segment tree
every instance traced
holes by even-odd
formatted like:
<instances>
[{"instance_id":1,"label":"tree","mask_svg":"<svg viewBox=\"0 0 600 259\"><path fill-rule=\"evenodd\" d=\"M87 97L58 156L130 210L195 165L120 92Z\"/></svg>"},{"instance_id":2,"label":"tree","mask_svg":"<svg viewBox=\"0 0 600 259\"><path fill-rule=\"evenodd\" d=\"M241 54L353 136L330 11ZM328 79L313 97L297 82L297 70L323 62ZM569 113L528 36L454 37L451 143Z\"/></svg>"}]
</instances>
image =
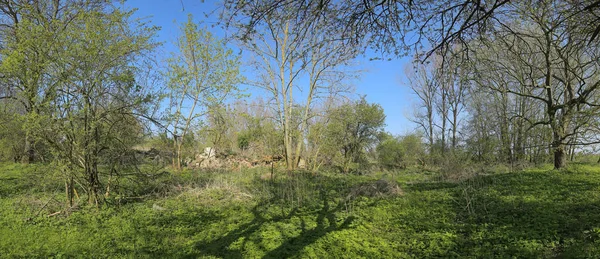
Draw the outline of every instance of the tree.
<instances>
[{"instance_id":1,"label":"tree","mask_svg":"<svg viewBox=\"0 0 600 259\"><path fill-rule=\"evenodd\" d=\"M507 22L498 22L496 36L491 40L473 42L472 47L478 49L476 59L480 61L475 68L481 79L496 83L490 84L477 80L479 84L501 93L504 99L508 95L516 96L538 104L543 109L537 111L545 115L541 117L523 117L529 125L529 129L537 127L548 127L552 133L551 145L554 156L554 168L564 168L568 145L584 145L597 142L593 134L588 134L598 115L598 92L600 81L598 77L599 61L599 48L589 45L585 28L571 15L581 8L578 4L559 1L539 1L535 10L521 4L511 4L511 12L506 12ZM516 23L515 19L527 19ZM493 75L495 79L491 79L487 75Z\"/></svg>"},{"instance_id":2,"label":"tree","mask_svg":"<svg viewBox=\"0 0 600 259\"><path fill-rule=\"evenodd\" d=\"M211 33L199 28L193 21L191 14L186 22L182 27L182 33L177 43L179 51L169 61L169 67L167 75L170 92L170 107L168 119L171 125L173 138L173 168L181 169L182 153L182 146L186 136L190 131L190 127L208 114L209 108L222 104L225 98L237 89L237 85L243 80L239 72L240 66L239 58L234 55L232 50L227 48L225 41L216 39Z\"/></svg>"},{"instance_id":3,"label":"tree","mask_svg":"<svg viewBox=\"0 0 600 259\"><path fill-rule=\"evenodd\" d=\"M22 111L19 111L20 105L10 101L11 100L2 100L0 103L0 161L12 161L17 162L21 161L24 154L25 147L24 146L25 132L22 119Z\"/></svg>"},{"instance_id":4,"label":"tree","mask_svg":"<svg viewBox=\"0 0 600 259\"><path fill-rule=\"evenodd\" d=\"M48 113L48 104L53 102L56 95L56 89L60 81L73 70L60 70L56 65L57 61L65 54L64 43L74 20L84 12L102 5L100 1L82 1L73 0L69 1L0 1L0 15L3 24L0 36L3 40L0 52L2 63L0 67L2 86L7 89L0 99L10 99L22 105L25 136L23 140L24 144L24 162L33 162L35 158L35 133L28 129L30 121L40 114Z\"/></svg>"},{"instance_id":5,"label":"tree","mask_svg":"<svg viewBox=\"0 0 600 259\"><path fill-rule=\"evenodd\" d=\"M344 47L338 39L339 31L327 26L333 16L326 14L312 16L310 19L301 19L293 9L279 9L268 14L256 24L254 38L243 37L247 26L242 21L247 18L245 12L233 13L231 17L222 17L224 21L228 21L236 30L235 35L239 35L238 40L244 48L252 52L256 58L252 64L260 74L259 79L251 83L263 89L269 94L283 132L284 149L287 169L292 170L296 168L303 150L306 135L309 130L307 121L312 117L312 110L317 99L333 91L340 91L339 87L344 79L349 75L341 70L357 53L356 49ZM308 7L317 10L318 2L311 2ZM303 96L304 101L299 101L299 90ZM305 78L307 83L302 82ZM298 125L293 124L297 121Z\"/></svg>"},{"instance_id":6,"label":"tree","mask_svg":"<svg viewBox=\"0 0 600 259\"><path fill-rule=\"evenodd\" d=\"M2 85L8 89L0 99L9 99L20 104L23 112L18 120L23 122L27 160L31 162L35 157L35 148L40 142L48 147L54 162L65 170L67 196L71 206L75 180L87 191L89 203L98 205L100 200L100 164L103 158L123 155L136 139L132 137L140 132L139 114L143 114L152 97L148 87L137 84L137 77L146 64L142 57L157 45L151 40L156 30L130 18L133 12L124 10L104 1L4 1L0 2L0 15L4 23L1 30L3 41L1 52L2 60L0 67Z\"/></svg>"},{"instance_id":7,"label":"tree","mask_svg":"<svg viewBox=\"0 0 600 259\"><path fill-rule=\"evenodd\" d=\"M223 14L229 23L239 16L247 17L243 36L251 38L256 31L256 26L270 15L281 10L293 10L299 20L309 20L315 16L330 16L329 27L344 31L340 38L347 45L369 46L397 55L408 55L412 49L419 53L426 49L425 59L435 54L445 55L452 45L459 43L465 46L472 40L487 36L491 28L490 24L503 18L504 13L510 8L510 0L487 0L483 1L457 0L430 1L426 0L391 1L387 0L375 1L353 1L349 0L339 1L327 0L319 1L316 5L309 1L289 0L263 1L238 1L230 0L225 2L226 10ZM599 38L600 27L597 23L600 11L600 2L595 0L573 2L574 9L567 10L566 16L583 21L585 38L591 42ZM526 4L530 6L544 1L534 0Z\"/></svg>"},{"instance_id":8,"label":"tree","mask_svg":"<svg viewBox=\"0 0 600 259\"><path fill-rule=\"evenodd\" d=\"M464 70L460 64L460 59L452 55L446 58L437 56L425 64L420 63L418 55L413 62L414 67L405 71L409 81L409 86L418 98L419 103L416 112L414 121L423 129L428 140L429 148L429 154L432 155L438 152L444 157L448 147L452 152L457 148L459 139L459 131L465 107L465 100L468 88L467 81ZM434 141L439 140L440 145L440 150L434 150ZM459 51L452 50L451 54Z\"/></svg>"},{"instance_id":9,"label":"tree","mask_svg":"<svg viewBox=\"0 0 600 259\"><path fill-rule=\"evenodd\" d=\"M331 111L331 118L330 122L327 126L327 135L330 144L333 144L337 152L334 163L341 169L341 171L347 173L366 166L366 159L365 154L367 148L374 148L379 134L383 130L385 119L385 115L380 105L376 104L368 104L364 97L359 100L354 102L342 105Z\"/></svg>"},{"instance_id":10,"label":"tree","mask_svg":"<svg viewBox=\"0 0 600 259\"><path fill-rule=\"evenodd\" d=\"M397 137L388 134L384 134L380 138L379 143L376 147L379 164L385 168L390 169L395 169L404 168L422 163L422 158L425 154L420 135L414 134L410 134L405 136Z\"/></svg>"},{"instance_id":11,"label":"tree","mask_svg":"<svg viewBox=\"0 0 600 259\"><path fill-rule=\"evenodd\" d=\"M439 84L439 80L438 71L433 62L428 67L418 62L414 62L414 66L406 68L405 73L409 81L409 86L417 97L419 102L418 106L415 112L415 117L413 121L422 128L428 141L429 154L433 154L434 141L435 119L436 112L435 109Z\"/></svg>"},{"instance_id":12,"label":"tree","mask_svg":"<svg viewBox=\"0 0 600 259\"><path fill-rule=\"evenodd\" d=\"M381 138L379 143L376 148L377 152L378 161L380 165L384 168L389 169L396 169L405 168L407 165L403 164L404 156L406 155L400 142L400 139L391 135L386 133Z\"/></svg>"},{"instance_id":13,"label":"tree","mask_svg":"<svg viewBox=\"0 0 600 259\"><path fill-rule=\"evenodd\" d=\"M139 85L136 78L144 68L145 56L158 45L152 41L157 28L131 23L130 18L133 12L107 6L101 6L80 14L71 24L64 47L69 51L56 63L61 70L74 72L63 77L56 92L58 97L52 104L52 113L40 118L37 130L43 133L44 138L52 147L57 158L62 161L67 171L72 171L68 190L73 188L73 177L84 180L89 204L100 204L100 175L102 158L123 155L137 142L134 136L142 134L138 115L143 115L148 105L152 103L153 98L150 86ZM117 163L110 158L109 164Z\"/></svg>"}]
</instances>

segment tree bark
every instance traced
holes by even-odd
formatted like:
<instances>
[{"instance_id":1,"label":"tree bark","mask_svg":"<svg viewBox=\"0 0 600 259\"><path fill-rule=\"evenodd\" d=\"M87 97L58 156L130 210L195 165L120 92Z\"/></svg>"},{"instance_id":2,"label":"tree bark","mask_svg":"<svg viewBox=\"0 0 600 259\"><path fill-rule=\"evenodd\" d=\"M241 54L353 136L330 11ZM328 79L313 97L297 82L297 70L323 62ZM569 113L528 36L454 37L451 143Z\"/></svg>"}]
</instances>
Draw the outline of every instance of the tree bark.
<instances>
[{"instance_id":1,"label":"tree bark","mask_svg":"<svg viewBox=\"0 0 600 259\"><path fill-rule=\"evenodd\" d=\"M30 138L29 134L26 134L25 139L25 146L24 151L26 155L23 157L22 158L22 162L26 164L34 163L35 161L35 155L34 142L30 140Z\"/></svg>"},{"instance_id":2,"label":"tree bark","mask_svg":"<svg viewBox=\"0 0 600 259\"><path fill-rule=\"evenodd\" d=\"M564 167L566 163L566 159L564 145L562 144L557 144L552 146L554 146L554 168L556 169L560 169Z\"/></svg>"}]
</instances>

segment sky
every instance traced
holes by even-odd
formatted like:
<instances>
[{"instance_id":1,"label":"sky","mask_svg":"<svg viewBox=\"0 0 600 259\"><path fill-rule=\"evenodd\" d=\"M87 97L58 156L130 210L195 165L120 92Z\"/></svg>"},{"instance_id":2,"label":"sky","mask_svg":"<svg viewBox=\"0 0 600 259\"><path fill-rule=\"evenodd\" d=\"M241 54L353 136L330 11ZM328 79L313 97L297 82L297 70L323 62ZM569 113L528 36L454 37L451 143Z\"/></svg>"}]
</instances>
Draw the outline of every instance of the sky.
<instances>
[{"instance_id":1,"label":"sky","mask_svg":"<svg viewBox=\"0 0 600 259\"><path fill-rule=\"evenodd\" d=\"M409 62L409 58L394 58L390 61L376 60L369 60L376 55L369 52L356 60L360 65L359 69L364 71L360 79L354 82L354 87L357 95L366 96L367 101L371 103L377 103L381 105L386 115L386 131L396 135L402 135L413 132L417 126L409 120L415 106L415 97L408 86L404 71ZM217 17L214 11L219 7L217 1L187 0L128 0L125 5L129 8L136 8L135 17L147 19L150 24L161 27L156 40L164 43L158 55L165 55L175 51L174 43L179 33L180 24L187 21L188 14L192 14L195 21L203 25L214 34L220 37L224 37L228 33L213 25L217 22ZM248 87L248 91L252 92L254 90Z\"/></svg>"}]
</instances>

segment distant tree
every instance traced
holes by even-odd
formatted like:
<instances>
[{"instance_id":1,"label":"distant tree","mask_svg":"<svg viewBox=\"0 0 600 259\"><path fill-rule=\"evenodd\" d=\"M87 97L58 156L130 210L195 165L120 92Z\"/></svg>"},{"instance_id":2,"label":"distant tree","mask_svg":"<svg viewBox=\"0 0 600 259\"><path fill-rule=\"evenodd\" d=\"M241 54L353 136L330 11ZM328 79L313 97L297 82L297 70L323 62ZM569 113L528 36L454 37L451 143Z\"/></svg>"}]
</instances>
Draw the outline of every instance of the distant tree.
<instances>
[{"instance_id":1,"label":"distant tree","mask_svg":"<svg viewBox=\"0 0 600 259\"><path fill-rule=\"evenodd\" d=\"M381 137L380 141L376 148L379 164L385 168L390 169L397 169L420 164L424 161L425 152L421 138L419 135L413 134L399 137L395 137L386 133L385 135Z\"/></svg>"},{"instance_id":2,"label":"distant tree","mask_svg":"<svg viewBox=\"0 0 600 259\"><path fill-rule=\"evenodd\" d=\"M304 148L304 141L310 125L306 122L313 116L312 110L320 97L328 96L329 92L344 91L339 86L343 85L341 81L352 75L341 70L357 53L356 48L349 48L341 44L338 39L339 31L328 26L330 16L324 15L317 15L307 19L301 19L293 9L280 9L272 11L255 24L254 38L243 37L246 29L244 12L238 13L235 18L231 20L227 17L222 17L236 30L235 35L244 49L249 50L253 55L252 65L260 75L251 84L265 90L269 96L277 116L277 120L283 133L284 149L287 169L292 170L296 168ZM318 2L310 2L310 6L317 6ZM303 93L302 101L300 97L299 90ZM304 77L309 82L302 82Z\"/></svg>"},{"instance_id":3,"label":"distant tree","mask_svg":"<svg viewBox=\"0 0 600 259\"><path fill-rule=\"evenodd\" d=\"M376 148L377 152L378 161L380 165L384 168L389 169L394 169L405 168L406 166L403 162L405 153L399 139L389 134L385 134L380 140L380 141Z\"/></svg>"},{"instance_id":4,"label":"distant tree","mask_svg":"<svg viewBox=\"0 0 600 259\"><path fill-rule=\"evenodd\" d=\"M23 141L25 138L25 131L23 125L22 116L16 111L15 107L16 105L11 102L5 101L0 103L0 161L10 161L19 162L25 154L25 142Z\"/></svg>"},{"instance_id":5,"label":"distant tree","mask_svg":"<svg viewBox=\"0 0 600 259\"><path fill-rule=\"evenodd\" d=\"M433 148L434 144L436 119L436 111L435 106L437 98L438 89L440 84L439 72L433 61L427 66L418 62L414 62L414 66L407 67L405 73L409 81L409 86L417 97L419 102L415 112L415 118L412 120L424 131L428 141L429 153L433 155L434 151Z\"/></svg>"},{"instance_id":6,"label":"distant tree","mask_svg":"<svg viewBox=\"0 0 600 259\"><path fill-rule=\"evenodd\" d=\"M383 129L385 120L385 115L380 105L376 104L368 104L364 97L357 101L342 105L331 111L331 119L327 127L327 133L328 143L334 146L337 151L337 155L334 159L334 164L346 173L359 169L360 166L366 166L366 159L365 155L368 148L374 148L377 141L377 137Z\"/></svg>"}]
</instances>

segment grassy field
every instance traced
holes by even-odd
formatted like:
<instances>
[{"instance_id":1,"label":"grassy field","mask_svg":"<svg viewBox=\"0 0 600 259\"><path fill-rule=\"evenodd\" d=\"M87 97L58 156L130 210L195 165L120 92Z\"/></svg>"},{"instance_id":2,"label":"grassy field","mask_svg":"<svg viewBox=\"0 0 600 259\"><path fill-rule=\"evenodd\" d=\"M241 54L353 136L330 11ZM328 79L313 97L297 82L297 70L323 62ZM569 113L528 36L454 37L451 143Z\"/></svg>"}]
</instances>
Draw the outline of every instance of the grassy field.
<instances>
[{"instance_id":1,"label":"grassy field","mask_svg":"<svg viewBox=\"0 0 600 259\"><path fill-rule=\"evenodd\" d=\"M50 166L36 165L1 164L0 169L0 257L87 258L121 257L130 258L449 258L600 258L600 166L574 165L563 172L542 168L513 172L506 170L493 170L460 180L447 181L437 173L415 169L362 176L322 173L318 174L296 173L291 177L279 172L274 181L265 180L265 171L253 170L229 172L201 172L163 173L141 182L132 178L120 180L120 196L109 195L106 206L100 209L83 207L67 215L47 216L64 209L64 184L59 176Z\"/></svg>"}]
</instances>

